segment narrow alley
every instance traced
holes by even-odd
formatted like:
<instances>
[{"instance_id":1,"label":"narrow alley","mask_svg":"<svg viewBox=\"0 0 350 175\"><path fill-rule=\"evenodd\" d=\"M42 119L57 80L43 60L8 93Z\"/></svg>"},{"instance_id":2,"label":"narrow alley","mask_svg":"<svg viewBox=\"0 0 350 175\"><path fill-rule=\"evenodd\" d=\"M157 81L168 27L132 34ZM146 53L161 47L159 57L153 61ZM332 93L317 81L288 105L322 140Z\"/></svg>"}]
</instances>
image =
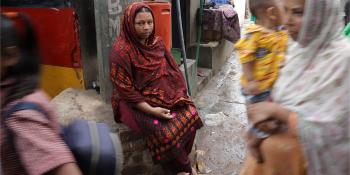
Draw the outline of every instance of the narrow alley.
<instances>
[{"instance_id":1,"label":"narrow alley","mask_svg":"<svg viewBox=\"0 0 350 175\"><path fill-rule=\"evenodd\" d=\"M240 66L237 61L234 51L232 55L227 61L218 74L212 78L212 79L201 92L197 94L194 100L200 112L205 125L200 131L196 139L196 143L195 147L196 151L196 165L201 174L218 175L238 175L240 167L244 159L245 151L244 141L242 135L245 127L247 123L245 110L244 99L240 93L239 78Z\"/></svg>"}]
</instances>

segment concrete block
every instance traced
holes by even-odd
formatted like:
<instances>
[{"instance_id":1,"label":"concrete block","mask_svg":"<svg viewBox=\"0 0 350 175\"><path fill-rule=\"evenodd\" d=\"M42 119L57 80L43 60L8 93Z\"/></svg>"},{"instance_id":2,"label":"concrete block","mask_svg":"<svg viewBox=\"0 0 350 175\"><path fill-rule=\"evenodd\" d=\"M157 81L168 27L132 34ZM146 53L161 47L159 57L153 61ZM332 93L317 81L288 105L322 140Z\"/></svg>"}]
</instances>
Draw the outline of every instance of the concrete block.
<instances>
[{"instance_id":1,"label":"concrete block","mask_svg":"<svg viewBox=\"0 0 350 175\"><path fill-rule=\"evenodd\" d=\"M211 69L204 68L198 67L198 72L201 76L198 75L197 78L197 85L194 96L204 88L209 82L213 76L213 73Z\"/></svg>"},{"instance_id":2,"label":"concrete block","mask_svg":"<svg viewBox=\"0 0 350 175\"><path fill-rule=\"evenodd\" d=\"M202 44L200 49L200 53L198 61L198 66L203 68L212 69L214 75L218 72L231 55L234 49L233 47L233 43L230 42L225 40L221 40L220 42L211 42L206 44ZM196 47L194 46L187 49L187 54L188 58L193 59L195 59L196 53Z\"/></svg>"},{"instance_id":3,"label":"concrete block","mask_svg":"<svg viewBox=\"0 0 350 175\"><path fill-rule=\"evenodd\" d=\"M189 79L190 84L192 92L193 95L194 91L195 89L196 91L197 81L197 66L195 60L189 59L187 59L187 67ZM186 78L185 76L184 65L183 63L180 67L181 72L182 71L184 78Z\"/></svg>"}]
</instances>

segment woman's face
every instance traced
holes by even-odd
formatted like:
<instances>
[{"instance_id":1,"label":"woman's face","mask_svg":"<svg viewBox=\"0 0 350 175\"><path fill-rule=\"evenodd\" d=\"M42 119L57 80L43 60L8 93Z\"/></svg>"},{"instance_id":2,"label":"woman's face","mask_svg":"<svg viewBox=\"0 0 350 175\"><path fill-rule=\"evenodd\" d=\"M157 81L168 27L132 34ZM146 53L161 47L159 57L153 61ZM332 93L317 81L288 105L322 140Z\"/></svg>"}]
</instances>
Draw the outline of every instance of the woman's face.
<instances>
[{"instance_id":1,"label":"woman's face","mask_svg":"<svg viewBox=\"0 0 350 175\"><path fill-rule=\"evenodd\" d=\"M149 12L138 12L135 18L134 27L135 25L135 30L139 39L142 40L146 40L152 33L154 29L154 22L152 14Z\"/></svg>"},{"instance_id":2,"label":"woman's face","mask_svg":"<svg viewBox=\"0 0 350 175\"><path fill-rule=\"evenodd\" d=\"M303 19L304 9L305 0L284 0L284 2L286 26L288 30L290 35L294 41L297 41L298 37L302 24Z\"/></svg>"}]
</instances>

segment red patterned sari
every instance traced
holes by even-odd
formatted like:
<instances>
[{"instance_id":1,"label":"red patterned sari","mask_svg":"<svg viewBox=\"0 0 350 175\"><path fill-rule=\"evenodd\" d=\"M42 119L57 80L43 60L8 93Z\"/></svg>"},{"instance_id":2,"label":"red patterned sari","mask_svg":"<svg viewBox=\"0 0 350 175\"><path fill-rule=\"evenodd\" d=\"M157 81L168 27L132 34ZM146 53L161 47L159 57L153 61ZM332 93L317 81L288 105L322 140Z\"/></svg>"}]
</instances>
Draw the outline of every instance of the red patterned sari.
<instances>
[{"instance_id":1,"label":"red patterned sari","mask_svg":"<svg viewBox=\"0 0 350 175\"><path fill-rule=\"evenodd\" d=\"M161 38L155 36L153 31L152 35L147 39L146 45L142 45L137 39L134 27L134 21L137 10L143 7L150 8L143 3L134 3L126 8L121 26L121 31L111 50L110 61L111 71L110 75L114 87L112 99L112 104L114 111L116 122L122 122L127 125L132 129L140 133L144 136L152 156L155 163L161 163L172 162L178 159L182 159L185 154L186 158L191 149L196 130L203 126L195 106L188 95L182 74L172 56L166 48ZM155 107L161 107L169 109L174 118L169 120L156 118L140 111L133 106L140 102L146 102Z\"/></svg>"}]
</instances>

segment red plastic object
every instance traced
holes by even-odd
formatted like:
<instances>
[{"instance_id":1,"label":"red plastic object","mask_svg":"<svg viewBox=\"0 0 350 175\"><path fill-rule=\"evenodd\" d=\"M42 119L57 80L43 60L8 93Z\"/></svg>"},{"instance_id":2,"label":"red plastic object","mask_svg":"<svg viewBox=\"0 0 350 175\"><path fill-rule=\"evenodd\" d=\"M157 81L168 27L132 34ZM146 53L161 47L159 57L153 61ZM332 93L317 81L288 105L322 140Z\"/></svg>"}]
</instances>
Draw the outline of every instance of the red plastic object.
<instances>
[{"instance_id":1,"label":"red plastic object","mask_svg":"<svg viewBox=\"0 0 350 175\"><path fill-rule=\"evenodd\" d=\"M144 3L145 3L150 6L150 7L154 13L155 19L155 23L156 35L161 36L165 42L166 48L170 50L171 48L172 39L171 36L172 36L171 29L171 3L167 2L148 1L144 1Z\"/></svg>"},{"instance_id":2,"label":"red plastic object","mask_svg":"<svg viewBox=\"0 0 350 175\"><path fill-rule=\"evenodd\" d=\"M75 13L73 8L24 8L20 7L18 8L2 7L1 10L3 12L21 12L27 15L30 19L33 24L34 29L38 37L39 53L42 59L42 64L49 65L65 67L76 68L81 68L81 55L77 23Z\"/></svg>"}]
</instances>

